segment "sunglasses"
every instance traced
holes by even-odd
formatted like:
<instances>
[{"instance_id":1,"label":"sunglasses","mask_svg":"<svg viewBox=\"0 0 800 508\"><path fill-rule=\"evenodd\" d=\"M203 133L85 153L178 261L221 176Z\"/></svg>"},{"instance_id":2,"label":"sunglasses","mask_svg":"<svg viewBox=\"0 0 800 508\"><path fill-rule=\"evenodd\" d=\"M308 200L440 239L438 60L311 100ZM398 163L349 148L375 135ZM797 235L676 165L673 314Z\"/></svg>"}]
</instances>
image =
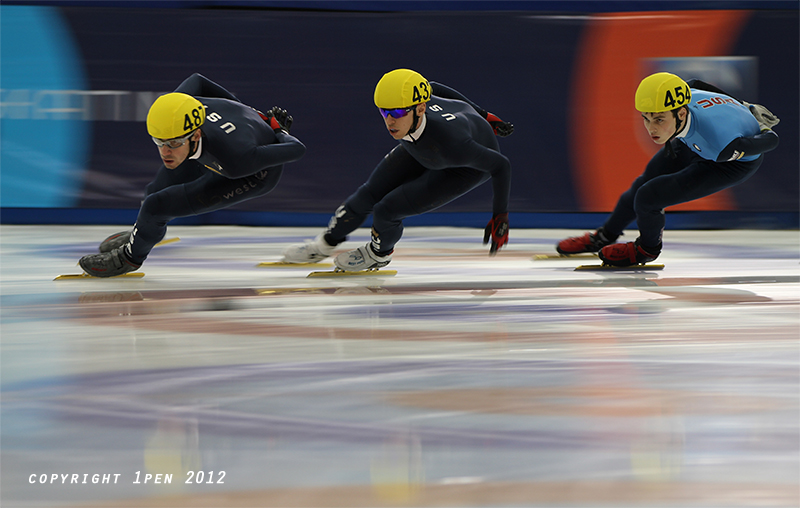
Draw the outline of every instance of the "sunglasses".
<instances>
[{"instance_id":1,"label":"sunglasses","mask_svg":"<svg viewBox=\"0 0 800 508\"><path fill-rule=\"evenodd\" d=\"M390 109L378 108L384 119L390 116L396 119L402 118L415 108L412 106L407 108Z\"/></svg>"},{"instance_id":2,"label":"sunglasses","mask_svg":"<svg viewBox=\"0 0 800 508\"><path fill-rule=\"evenodd\" d=\"M174 138L167 140L162 140L158 138L151 137L154 143L160 148L166 146L171 149L176 149L184 145L194 133L194 131L185 136L178 138Z\"/></svg>"}]
</instances>

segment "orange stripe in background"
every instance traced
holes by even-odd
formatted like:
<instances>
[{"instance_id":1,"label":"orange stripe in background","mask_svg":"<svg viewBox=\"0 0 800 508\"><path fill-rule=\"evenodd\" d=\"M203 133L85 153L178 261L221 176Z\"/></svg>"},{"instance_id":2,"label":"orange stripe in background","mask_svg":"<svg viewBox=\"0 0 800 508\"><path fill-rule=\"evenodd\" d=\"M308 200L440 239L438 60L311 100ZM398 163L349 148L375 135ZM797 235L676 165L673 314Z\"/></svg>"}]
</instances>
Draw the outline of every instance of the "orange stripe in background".
<instances>
[{"instance_id":1,"label":"orange stripe in background","mask_svg":"<svg viewBox=\"0 0 800 508\"><path fill-rule=\"evenodd\" d=\"M668 12L619 13L595 15L588 27L578 54L572 94L571 125L572 171L580 202L584 211L611 211L619 197L642 172L648 161L659 148L648 137L639 114L634 107L635 90L646 73L643 60L653 58L727 56L749 16L750 11L672 11ZM724 191L714 195L670 208L670 210L736 210L736 205L729 192ZM681 76L688 80L693 76Z\"/></svg>"}]
</instances>

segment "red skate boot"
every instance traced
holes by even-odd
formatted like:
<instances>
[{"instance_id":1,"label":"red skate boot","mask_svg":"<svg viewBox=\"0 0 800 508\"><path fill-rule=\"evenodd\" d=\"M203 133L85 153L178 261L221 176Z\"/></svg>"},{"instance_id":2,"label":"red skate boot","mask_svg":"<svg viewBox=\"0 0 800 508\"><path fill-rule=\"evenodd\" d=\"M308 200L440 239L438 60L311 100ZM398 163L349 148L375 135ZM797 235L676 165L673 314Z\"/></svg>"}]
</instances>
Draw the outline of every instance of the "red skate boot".
<instances>
[{"instance_id":1,"label":"red skate boot","mask_svg":"<svg viewBox=\"0 0 800 508\"><path fill-rule=\"evenodd\" d=\"M656 248L643 248L640 244L640 238L633 242L621 243L612 244L602 248L599 252L599 257L604 264L621 267L624 267L647 263L654 260L659 256L661 249L661 244Z\"/></svg>"},{"instance_id":2,"label":"red skate boot","mask_svg":"<svg viewBox=\"0 0 800 508\"><path fill-rule=\"evenodd\" d=\"M566 255L597 252L602 248L614 242L617 237L611 238L608 236L603 227L601 227L593 233L588 232L581 236L572 237L565 239L558 243L556 249L559 254Z\"/></svg>"}]
</instances>

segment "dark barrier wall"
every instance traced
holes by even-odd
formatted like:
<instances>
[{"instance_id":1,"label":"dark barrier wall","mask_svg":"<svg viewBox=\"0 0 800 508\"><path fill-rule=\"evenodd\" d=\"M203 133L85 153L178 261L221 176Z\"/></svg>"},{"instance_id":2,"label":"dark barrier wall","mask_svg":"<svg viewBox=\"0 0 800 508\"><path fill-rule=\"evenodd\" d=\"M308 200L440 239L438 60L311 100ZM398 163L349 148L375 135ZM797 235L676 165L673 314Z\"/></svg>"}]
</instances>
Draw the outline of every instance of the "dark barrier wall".
<instances>
[{"instance_id":1,"label":"dark barrier wall","mask_svg":"<svg viewBox=\"0 0 800 508\"><path fill-rule=\"evenodd\" d=\"M381 12L163 8L3 5L2 10L2 196L3 211L20 208L136 209L144 187L158 168L157 150L145 132L144 117L155 96L172 90L192 72L200 72L231 90L244 102L263 110L279 104L296 118L292 132L309 147L305 158L288 166L276 191L236 208L247 212L330 213L366 179L374 166L394 145L372 103L373 87L384 72L406 66L457 89L488 110L516 124L515 134L499 142L514 167L511 213L607 212L654 152L632 100L639 79L660 69L713 82L741 99L764 104L781 117L781 143L751 180L729 191L675 209L798 213L798 88L798 10L709 10L573 13L499 11ZM441 209L445 212L490 212L489 184Z\"/></svg>"}]
</instances>

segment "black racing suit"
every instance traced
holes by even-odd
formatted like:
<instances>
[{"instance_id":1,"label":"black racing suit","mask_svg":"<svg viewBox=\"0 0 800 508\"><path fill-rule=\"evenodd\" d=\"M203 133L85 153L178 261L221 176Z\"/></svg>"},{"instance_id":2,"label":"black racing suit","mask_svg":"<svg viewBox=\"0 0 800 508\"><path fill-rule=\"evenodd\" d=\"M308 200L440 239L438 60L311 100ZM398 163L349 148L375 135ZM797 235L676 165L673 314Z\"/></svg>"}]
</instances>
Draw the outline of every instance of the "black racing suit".
<instances>
[{"instance_id":1,"label":"black racing suit","mask_svg":"<svg viewBox=\"0 0 800 508\"><path fill-rule=\"evenodd\" d=\"M324 238L331 245L336 245L346 240L347 235L359 227L372 212L373 218L372 248L379 255L390 254L402 235L404 218L432 211L461 196L491 178L493 189L493 214L507 213L510 193L511 169L509 160L500 153L498 143L492 128L485 118L486 112L457 92L441 84L431 82L433 95L426 108L424 123L417 131L405 137L375 168L367 181L339 207L330 222Z\"/></svg>"},{"instance_id":2,"label":"black racing suit","mask_svg":"<svg viewBox=\"0 0 800 508\"><path fill-rule=\"evenodd\" d=\"M130 254L133 262L140 263L146 258L150 251L166 234L167 223L174 218L190 216L225 208L270 192L278 183L285 163L299 160L305 154L305 146L298 140L284 131L274 131L254 109L242 103L232 94L219 85L198 74L193 74L175 90L195 97L206 107L206 119L201 128L202 138L194 154L173 170L161 165L155 178L146 188L146 194L141 206L131 239Z\"/></svg>"}]
</instances>

